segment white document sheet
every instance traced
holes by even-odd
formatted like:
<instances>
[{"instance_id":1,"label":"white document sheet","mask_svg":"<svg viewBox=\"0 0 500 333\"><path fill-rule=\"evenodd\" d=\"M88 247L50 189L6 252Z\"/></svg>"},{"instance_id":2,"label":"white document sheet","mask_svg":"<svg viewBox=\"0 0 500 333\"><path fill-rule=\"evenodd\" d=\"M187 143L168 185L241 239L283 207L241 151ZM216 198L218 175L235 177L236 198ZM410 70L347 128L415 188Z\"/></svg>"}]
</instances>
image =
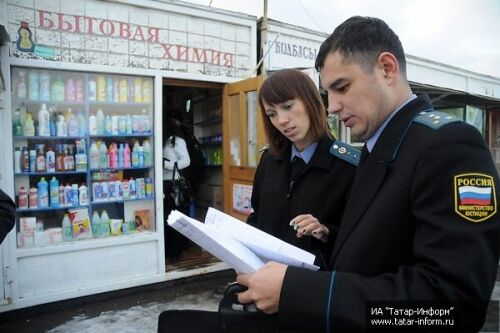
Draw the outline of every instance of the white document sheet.
<instances>
[{"instance_id":1,"label":"white document sheet","mask_svg":"<svg viewBox=\"0 0 500 333\"><path fill-rule=\"evenodd\" d=\"M316 270L320 268L314 265L315 256L309 252L287 243L265 232L247 224L235 218L216 209L210 207L205 218L205 225L210 226L214 229L237 240L245 245L258 255L264 262L271 261L276 261L284 264Z\"/></svg>"},{"instance_id":2,"label":"white document sheet","mask_svg":"<svg viewBox=\"0 0 500 333\"><path fill-rule=\"evenodd\" d=\"M174 210L170 214L167 221L169 225L191 240L216 257L221 260L240 273L250 273L254 272L264 265L263 261L253 252L244 245L231 237L223 234L217 230L185 215L178 211Z\"/></svg>"}]
</instances>

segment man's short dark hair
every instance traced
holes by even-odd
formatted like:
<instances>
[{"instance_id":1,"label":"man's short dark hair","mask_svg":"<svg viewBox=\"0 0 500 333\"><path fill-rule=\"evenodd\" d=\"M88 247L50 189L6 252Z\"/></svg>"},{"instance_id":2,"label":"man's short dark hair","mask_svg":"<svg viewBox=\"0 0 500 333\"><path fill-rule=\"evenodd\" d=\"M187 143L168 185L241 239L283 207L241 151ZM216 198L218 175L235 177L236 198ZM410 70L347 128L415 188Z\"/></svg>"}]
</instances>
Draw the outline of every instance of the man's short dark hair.
<instances>
[{"instance_id":1,"label":"man's short dark hair","mask_svg":"<svg viewBox=\"0 0 500 333\"><path fill-rule=\"evenodd\" d=\"M398 36L394 32L383 20L377 18L369 17L354 16L348 19L338 26L330 36L321 44L315 64L316 70L320 71L328 54L338 51L343 56L345 61L358 63L366 72L371 73L379 55L384 52L390 52L395 56L399 64L400 72L406 79L406 62L403 48Z\"/></svg>"}]
</instances>

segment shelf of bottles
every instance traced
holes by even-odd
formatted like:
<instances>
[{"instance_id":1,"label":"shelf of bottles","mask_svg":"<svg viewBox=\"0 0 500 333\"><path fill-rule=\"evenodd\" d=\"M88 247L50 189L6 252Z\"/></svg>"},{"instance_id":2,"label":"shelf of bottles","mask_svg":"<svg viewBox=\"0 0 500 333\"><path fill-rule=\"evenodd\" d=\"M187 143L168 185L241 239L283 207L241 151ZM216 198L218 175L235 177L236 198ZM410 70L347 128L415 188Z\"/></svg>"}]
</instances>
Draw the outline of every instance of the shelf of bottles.
<instances>
[{"instance_id":1,"label":"shelf of bottles","mask_svg":"<svg viewBox=\"0 0 500 333\"><path fill-rule=\"evenodd\" d=\"M24 68L15 66L12 70L12 88L14 176L18 220L17 227L17 243L19 248L54 246L87 239L126 235L146 230L155 230L154 216L153 113L153 79L145 77Z\"/></svg>"}]
</instances>

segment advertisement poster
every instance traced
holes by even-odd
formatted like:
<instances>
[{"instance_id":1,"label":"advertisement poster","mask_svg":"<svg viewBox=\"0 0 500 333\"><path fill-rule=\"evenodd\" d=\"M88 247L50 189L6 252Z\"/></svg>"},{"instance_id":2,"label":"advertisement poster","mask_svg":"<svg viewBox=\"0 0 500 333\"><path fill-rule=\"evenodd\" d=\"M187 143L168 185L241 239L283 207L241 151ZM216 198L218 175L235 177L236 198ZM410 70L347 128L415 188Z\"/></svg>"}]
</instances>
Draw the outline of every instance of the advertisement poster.
<instances>
[{"instance_id":1,"label":"advertisement poster","mask_svg":"<svg viewBox=\"0 0 500 333\"><path fill-rule=\"evenodd\" d=\"M250 214L253 210L251 206L251 202L252 186L248 185L238 184L233 184L233 209L244 214Z\"/></svg>"}]
</instances>

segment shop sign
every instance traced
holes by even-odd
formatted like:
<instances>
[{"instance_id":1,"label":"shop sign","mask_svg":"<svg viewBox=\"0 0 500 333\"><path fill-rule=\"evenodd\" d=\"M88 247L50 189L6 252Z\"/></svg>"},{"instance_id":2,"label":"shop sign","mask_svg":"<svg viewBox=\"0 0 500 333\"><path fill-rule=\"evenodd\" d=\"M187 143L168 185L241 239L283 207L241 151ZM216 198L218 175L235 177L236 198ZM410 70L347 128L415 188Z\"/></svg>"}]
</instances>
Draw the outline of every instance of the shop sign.
<instances>
[{"instance_id":1,"label":"shop sign","mask_svg":"<svg viewBox=\"0 0 500 333\"><path fill-rule=\"evenodd\" d=\"M317 42L313 40L300 38L294 36L283 34L277 34L271 31L268 35L268 47L270 47L267 68L270 70L276 70L284 68L314 68L314 64L321 42Z\"/></svg>"},{"instance_id":2,"label":"shop sign","mask_svg":"<svg viewBox=\"0 0 500 333\"><path fill-rule=\"evenodd\" d=\"M232 38L217 36L199 29L195 33L192 29L183 31L167 28L163 25L147 24L136 24L127 20L111 19L109 13L113 8L113 4L107 4L108 15L103 15L104 18L91 15L96 9L86 10L93 5L101 9L103 4L90 0L74 2L82 6L81 14L72 14L39 6L31 9L33 13L28 15L27 9L18 7L13 3L7 6L17 23L16 26L10 26L10 30L17 29L15 56L33 58L33 55L50 59L46 52L34 52L34 50L54 49L55 60L85 63L114 64L112 58L119 58L122 65L134 67L145 67L178 70L182 70L182 62L186 71L216 75L223 72L228 76L237 76L238 72L251 69L251 56L245 52L238 52L238 45L244 44L244 49L250 49L250 33L245 41L234 32ZM164 17L165 21L174 19L188 23L188 16L175 15L175 18L170 17L170 13L150 10L144 10L141 14L145 16L143 22L159 22L147 16L154 13L155 18ZM64 59L67 49L72 50L72 60ZM202 25L207 22L218 24L199 17L196 22ZM227 24L221 25L232 29L241 28L241 26ZM115 4L121 9L133 7ZM133 8L135 14L143 9ZM27 19L31 14L35 19ZM173 35L184 37L173 38Z\"/></svg>"}]
</instances>

